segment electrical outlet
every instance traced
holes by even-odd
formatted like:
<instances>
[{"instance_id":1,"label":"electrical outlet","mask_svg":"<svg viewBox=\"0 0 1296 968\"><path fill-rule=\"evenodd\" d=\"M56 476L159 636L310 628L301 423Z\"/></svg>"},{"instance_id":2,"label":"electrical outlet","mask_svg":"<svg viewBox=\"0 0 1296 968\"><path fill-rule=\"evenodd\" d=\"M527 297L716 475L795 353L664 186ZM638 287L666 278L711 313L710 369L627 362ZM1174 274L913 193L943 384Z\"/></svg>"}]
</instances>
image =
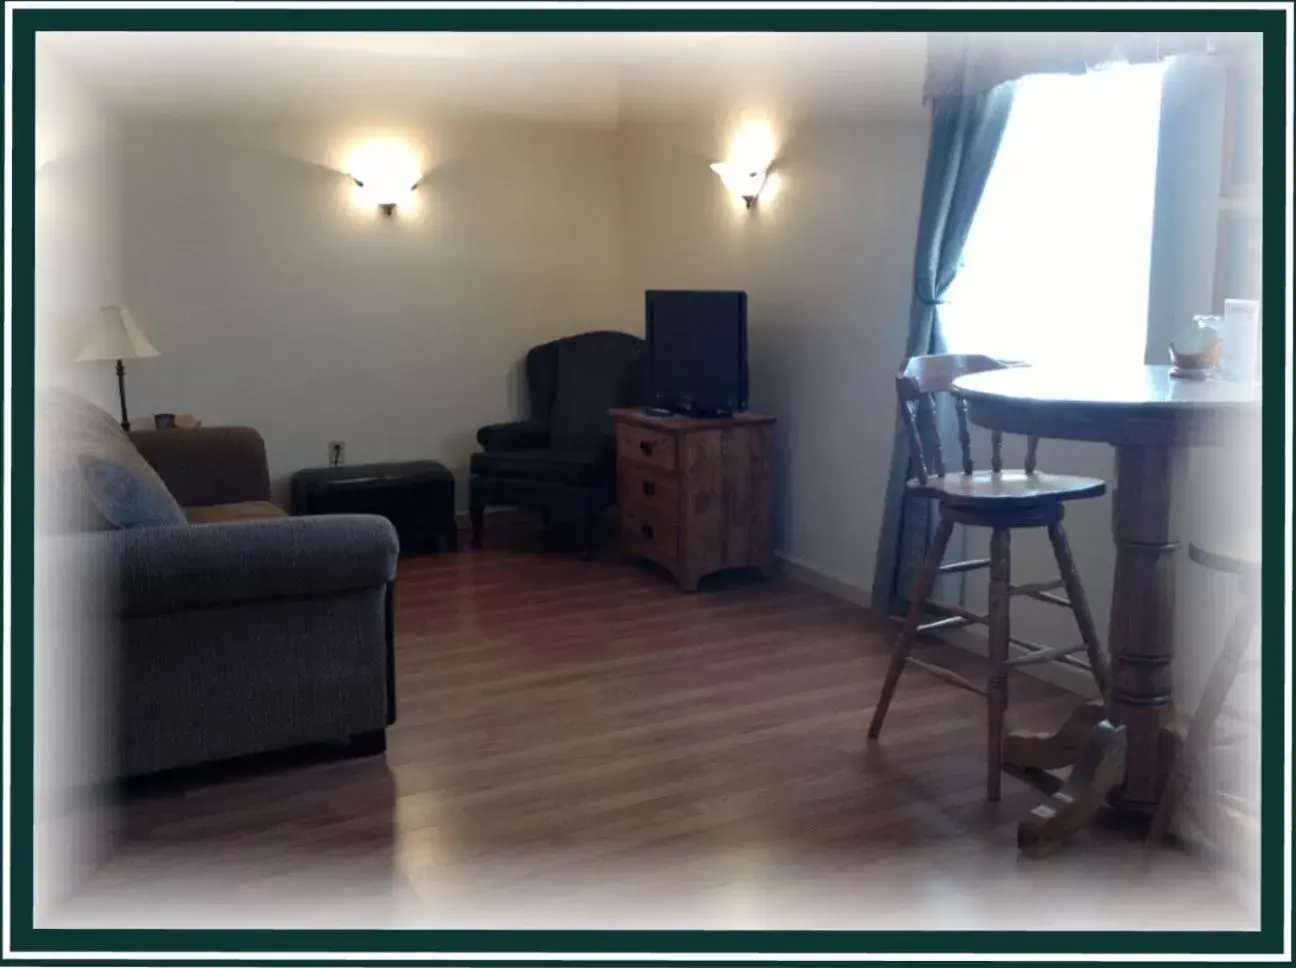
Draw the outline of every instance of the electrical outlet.
<instances>
[{"instance_id":1,"label":"electrical outlet","mask_svg":"<svg viewBox=\"0 0 1296 968\"><path fill-rule=\"evenodd\" d=\"M328 444L329 460L329 466L336 467L346 463L346 447L345 442L339 441L330 441Z\"/></svg>"}]
</instances>

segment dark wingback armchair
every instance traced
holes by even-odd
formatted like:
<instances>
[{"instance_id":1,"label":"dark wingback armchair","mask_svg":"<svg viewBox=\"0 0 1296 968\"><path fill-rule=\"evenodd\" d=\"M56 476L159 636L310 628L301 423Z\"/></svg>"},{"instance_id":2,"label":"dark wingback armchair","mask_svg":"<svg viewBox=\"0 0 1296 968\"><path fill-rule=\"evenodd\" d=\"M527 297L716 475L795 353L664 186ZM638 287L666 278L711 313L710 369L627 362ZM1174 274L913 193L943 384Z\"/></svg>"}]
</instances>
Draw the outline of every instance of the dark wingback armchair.
<instances>
[{"instance_id":1,"label":"dark wingback armchair","mask_svg":"<svg viewBox=\"0 0 1296 968\"><path fill-rule=\"evenodd\" d=\"M488 425L478 430L477 441L485 449L471 457L470 507L474 547L482 546L483 512L487 506L515 507L550 515L582 515L587 528L587 553L592 553L598 513L616 502L615 449L610 408L642 405L648 402L644 340L623 332L599 331L567 337L535 347L526 356L525 367L531 418L525 421Z\"/></svg>"}]
</instances>

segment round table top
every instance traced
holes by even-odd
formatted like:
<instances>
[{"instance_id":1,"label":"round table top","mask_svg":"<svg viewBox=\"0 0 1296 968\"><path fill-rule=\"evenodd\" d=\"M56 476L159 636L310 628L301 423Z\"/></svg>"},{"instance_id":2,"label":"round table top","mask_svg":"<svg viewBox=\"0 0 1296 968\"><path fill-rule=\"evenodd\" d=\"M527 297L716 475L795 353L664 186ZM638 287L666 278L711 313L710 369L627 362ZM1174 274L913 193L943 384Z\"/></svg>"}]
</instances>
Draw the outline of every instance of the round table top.
<instances>
[{"instance_id":1,"label":"round table top","mask_svg":"<svg viewBox=\"0 0 1296 968\"><path fill-rule=\"evenodd\" d=\"M1260 413L1261 385L1253 381L1195 380L1171 378L1169 366L1145 365L1096 370L1037 367L1015 367L963 376L954 381L954 391L968 401L970 420L979 425L1004 432L1117 443L1177 444L1222 442L1243 423L1253 420Z\"/></svg>"}]
</instances>

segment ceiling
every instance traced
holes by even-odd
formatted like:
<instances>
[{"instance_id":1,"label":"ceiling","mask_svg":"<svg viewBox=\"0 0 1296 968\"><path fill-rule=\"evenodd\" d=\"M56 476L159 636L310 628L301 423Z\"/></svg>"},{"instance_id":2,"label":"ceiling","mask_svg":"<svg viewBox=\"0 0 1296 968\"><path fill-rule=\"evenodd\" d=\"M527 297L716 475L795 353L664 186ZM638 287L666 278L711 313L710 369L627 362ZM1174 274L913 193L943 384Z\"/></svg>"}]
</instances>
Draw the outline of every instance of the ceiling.
<instances>
[{"instance_id":1,"label":"ceiling","mask_svg":"<svg viewBox=\"0 0 1296 968\"><path fill-rule=\"evenodd\" d=\"M557 33L253 33L71 32L41 36L42 53L51 53L106 101L129 114L192 112L335 113L340 110L483 112L547 120L614 124L626 115L680 110L751 98L794 98L828 106L901 102L916 106L923 61L922 34Z\"/></svg>"}]
</instances>

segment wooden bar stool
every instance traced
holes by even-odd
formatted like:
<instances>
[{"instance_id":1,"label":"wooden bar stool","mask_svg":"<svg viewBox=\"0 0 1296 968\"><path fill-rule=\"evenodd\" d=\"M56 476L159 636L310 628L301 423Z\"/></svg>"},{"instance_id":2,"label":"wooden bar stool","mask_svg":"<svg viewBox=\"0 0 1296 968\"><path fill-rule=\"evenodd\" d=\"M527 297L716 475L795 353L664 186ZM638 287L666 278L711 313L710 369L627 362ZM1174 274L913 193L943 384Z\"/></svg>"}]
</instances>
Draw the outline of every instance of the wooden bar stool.
<instances>
[{"instance_id":1,"label":"wooden bar stool","mask_svg":"<svg viewBox=\"0 0 1296 968\"><path fill-rule=\"evenodd\" d=\"M974 470L965 401L954 394L962 468L947 474L935 419L935 394L949 392L957 377L1006 368L1012 364L976 355L936 355L911 358L897 379L899 401L918 475L907 484L909 496L938 500L941 518L931 545L916 578L906 619L903 624L867 735L878 737L901 674L908 663L988 698L987 799L999 800L1001 784L1001 754L1007 704L1007 677L1010 669L1054 660L1082 666L1074 654L1084 650L1092 674L1105 701L1107 696L1106 660L1061 522L1066 501L1101 496L1106 484L1097 479L1036 473L1037 437L1028 437L1024 470L1002 469L1002 434L992 433L991 471ZM920 634L975 625L989 626L989 652L985 687L941 667L909 657ZM1022 595L1073 611L1082 643L1048 648L1010 635L1010 599ZM1055 581L1014 585L1010 576L1010 534L1013 529L1046 527L1061 578ZM990 568L989 611L983 615L958 605L929 600L939 575L974 571ZM956 524L991 529L990 558L945 564L941 563ZM945 616L921 623L926 611ZM1054 593L1065 588L1066 598Z\"/></svg>"},{"instance_id":2,"label":"wooden bar stool","mask_svg":"<svg viewBox=\"0 0 1296 968\"><path fill-rule=\"evenodd\" d=\"M1258 555L1248 552L1209 550L1191 543L1188 554L1191 560L1208 569L1236 576L1239 580L1240 604L1234 619L1226 635L1222 651L1214 663L1196 712L1189 725L1180 753L1168 778L1148 833L1148 843L1156 843L1163 839L1210 744L1218 736L1221 720L1230 720L1252 730L1258 729L1258 718L1248 711L1230 707L1227 700L1239 674L1255 667L1257 661L1253 654L1260 614L1260 564ZM1252 805L1219 790L1218 796L1229 801L1227 805L1234 813L1249 814L1257 812Z\"/></svg>"}]
</instances>

